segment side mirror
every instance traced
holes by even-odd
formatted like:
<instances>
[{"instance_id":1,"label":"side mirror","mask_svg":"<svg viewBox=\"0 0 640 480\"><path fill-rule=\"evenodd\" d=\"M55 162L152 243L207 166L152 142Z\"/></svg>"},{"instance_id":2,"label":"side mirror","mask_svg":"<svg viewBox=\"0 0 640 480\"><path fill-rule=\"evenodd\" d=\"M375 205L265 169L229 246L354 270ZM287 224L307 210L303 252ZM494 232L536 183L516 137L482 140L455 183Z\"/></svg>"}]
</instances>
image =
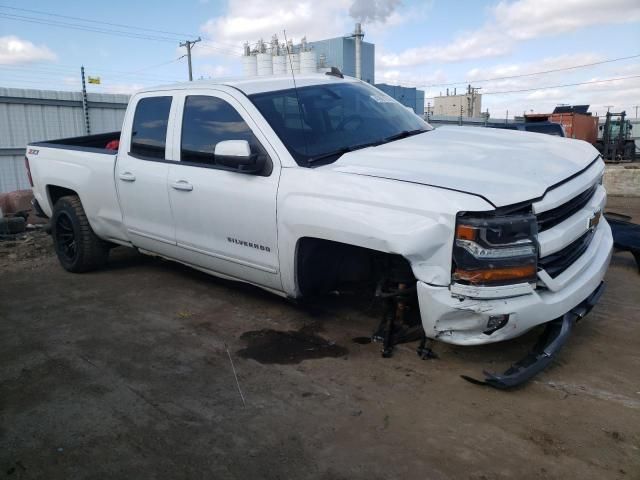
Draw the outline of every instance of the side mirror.
<instances>
[{"instance_id":1,"label":"side mirror","mask_svg":"<svg viewBox=\"0 0 640 480\"><path fill-rule=\"evenodd\" d=\"M262 171L264 166L264 159L256 154L252 153L248 141L244 140L225 140L217 143L214 150L215 163L217 164L242 173L258 173Z\"/></svg>"}]
</instances>

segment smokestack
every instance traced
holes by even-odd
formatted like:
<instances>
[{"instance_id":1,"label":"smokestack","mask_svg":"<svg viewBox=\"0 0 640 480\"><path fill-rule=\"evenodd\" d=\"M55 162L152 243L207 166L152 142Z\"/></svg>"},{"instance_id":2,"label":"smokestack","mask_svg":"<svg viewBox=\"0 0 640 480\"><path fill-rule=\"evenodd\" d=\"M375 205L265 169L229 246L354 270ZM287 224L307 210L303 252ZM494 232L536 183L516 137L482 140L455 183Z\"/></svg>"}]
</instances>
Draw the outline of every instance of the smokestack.
<instances>
[{"instance_id":1,"label":"smokestack","mask_svg":"<svg viewBox=\"0 0 640 480\"><path fill-rule=\"evenodd\" d=\"M362 45L362 39L364 35L362 31L360 23L355 23L355 30L353 35L355 39L355 77L360 80L362 77L361 51Z\"/></svg>"}]
</instances>

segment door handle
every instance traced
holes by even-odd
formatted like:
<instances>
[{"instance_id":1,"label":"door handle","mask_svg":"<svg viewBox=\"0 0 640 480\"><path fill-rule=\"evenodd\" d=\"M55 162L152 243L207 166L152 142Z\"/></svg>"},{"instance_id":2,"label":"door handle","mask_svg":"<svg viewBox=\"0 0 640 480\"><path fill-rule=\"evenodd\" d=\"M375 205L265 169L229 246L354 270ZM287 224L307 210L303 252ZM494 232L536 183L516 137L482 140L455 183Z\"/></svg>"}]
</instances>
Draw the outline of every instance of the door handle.
<instances>
[{"instance_id":1,"label":"door handle","mask_svg":"<svg viewBox=\"0 0 640 480\"><path fill-rule=\"evenodd\" d=\"M175 189L175 190L186 191L192 191L193 189L193 185L184 180L181 180L171 183L171 187Z\"/></svg>"},{"instance_id":2,"label":"door handle","mask_svg":"<svg viewBox=\"0 0 640 480\"><path fill-rule=\"evenodd\" d=\"M137 179L136 178L132 173L128 172L122 172L119 174L119 178L123 181L129 182L133 182Z\"/></svg>"}]
</instances>

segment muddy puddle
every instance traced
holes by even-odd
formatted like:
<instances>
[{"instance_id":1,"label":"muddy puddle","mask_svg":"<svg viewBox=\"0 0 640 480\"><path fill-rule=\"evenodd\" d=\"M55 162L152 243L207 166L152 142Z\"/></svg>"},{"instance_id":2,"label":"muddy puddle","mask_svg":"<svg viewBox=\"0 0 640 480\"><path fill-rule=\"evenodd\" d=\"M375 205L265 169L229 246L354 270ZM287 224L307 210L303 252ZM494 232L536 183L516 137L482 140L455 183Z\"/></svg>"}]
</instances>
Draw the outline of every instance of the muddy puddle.
<instances>
[{"instance_id":1,"label":"muddy puddle","mask_svg":"<svg viewBox=\"0 0 640 480\"><path fill-rule=\"evenodd\" d=\"M248 346L238 351L238 355L244 358L250 358L264 364L295 364L306 360L333 357L341 357L347 355L347 349L314 334L304 331L280 331L267 329L242 333L241 338Z\"/></svg>"}]
</instances>

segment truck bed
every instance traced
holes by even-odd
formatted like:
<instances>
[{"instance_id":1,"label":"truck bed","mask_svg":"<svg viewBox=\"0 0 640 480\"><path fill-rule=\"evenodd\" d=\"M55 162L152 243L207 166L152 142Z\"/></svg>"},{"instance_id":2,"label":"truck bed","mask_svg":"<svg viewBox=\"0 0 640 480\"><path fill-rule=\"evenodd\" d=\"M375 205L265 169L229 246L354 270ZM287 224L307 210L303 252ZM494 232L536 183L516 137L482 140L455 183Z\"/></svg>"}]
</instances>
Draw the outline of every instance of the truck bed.
<instances>
[{"instance_id":1,"label":"truck bed","mask_svg":"<svg viewBox=\"0 0 640 480\"><path fill-rule=\"evenodd\" d=\"M120 131L100 134L28 144L26 153L29 163L34 185L33 189L35 198L46 215L51 216L55 202L60 195L75 195L79 196L93 230L102 238L113 241L128 242L128 238L123 227L115 180L115 172L117 157L117 150L105 148L108 142L120 139Z\"/></svg>"},{"instance_id":2,"label":"truck bed","mask_svg":"<svg viewBox=\"0 0 640 480\"><path fill-rule=\"evenodd\" d=\"M107 144L112 141L120 139L121 131L90 135L55 140L32 143L29 145L34 146L65 149L70 150L99 151L102 153L114 154L115 150L106 149Z\"/></svg>"}]
</instances>

